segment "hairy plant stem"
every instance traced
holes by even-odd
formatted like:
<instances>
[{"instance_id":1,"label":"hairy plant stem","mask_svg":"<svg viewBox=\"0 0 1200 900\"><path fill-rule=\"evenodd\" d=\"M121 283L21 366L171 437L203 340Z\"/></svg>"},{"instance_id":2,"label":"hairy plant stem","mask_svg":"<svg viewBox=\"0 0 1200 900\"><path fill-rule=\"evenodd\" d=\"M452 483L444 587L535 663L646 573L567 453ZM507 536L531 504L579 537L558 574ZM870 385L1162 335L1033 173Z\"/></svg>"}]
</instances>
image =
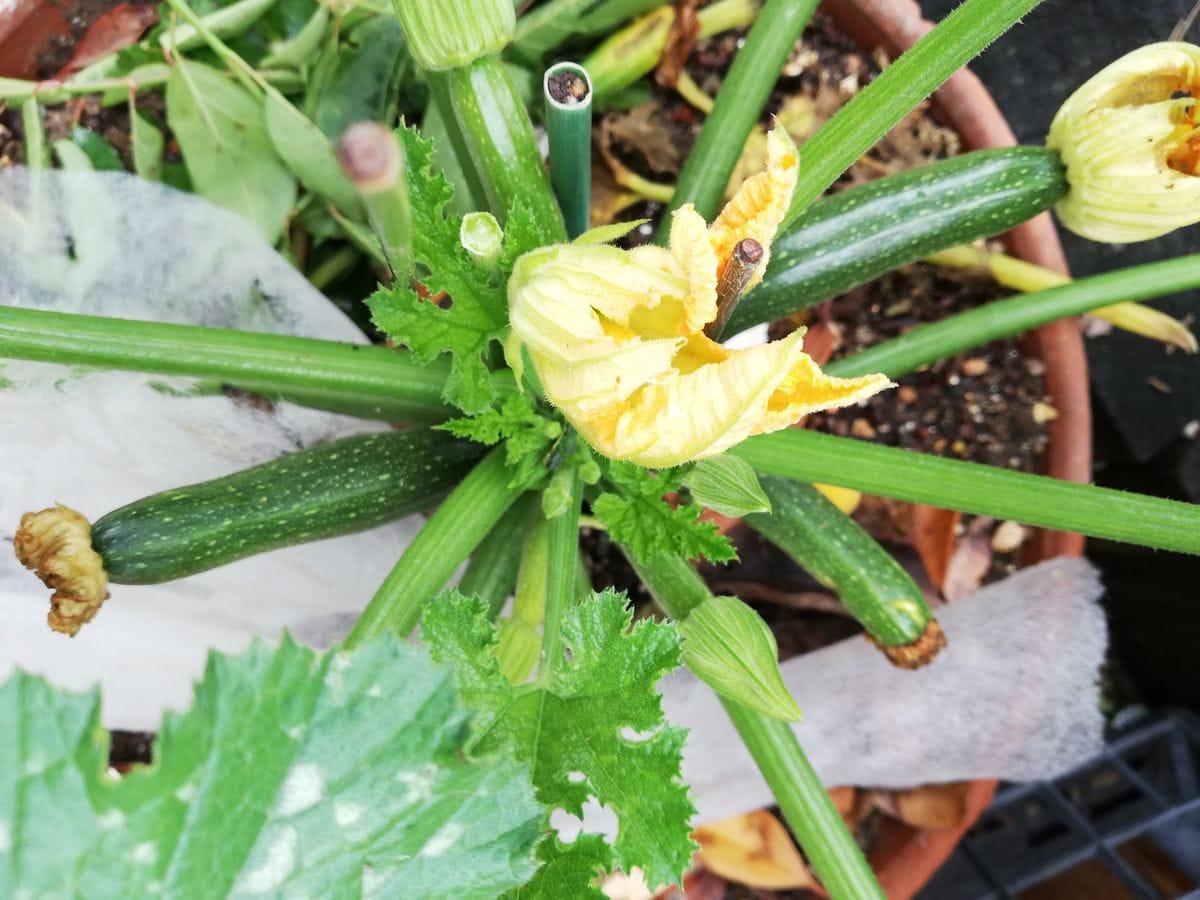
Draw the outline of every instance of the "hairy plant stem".
<instances>
[{"instance_id":1,"label":"hairy plant stem","mask_svg":"<svg viewBox=\"0 0 1200 900\"><path fill-rule=\"evenodd\" d=\"M781 231L899 121L959 69L1033 9L1041 0L965 0L929 33L894 62L840 110L800 147L801 171L788 214L781 226Z\"/></svg>"},{"instance_id":2,"label":"hairy plant stem","mask_svg":"<svg viewBox=\"0 0 1200 900\"><path fill-rule=\"evenodd\" d=\"M548 521L548 562L546 578L546 597L539 674L540 678L548 675L555 667L562 651L561 628L563 610L576 601L578 583L577 570L579 563L579 522L582 500L582 483L577 465L567 462L572 467L569 500L566 510Z\"/></svg>"},{"instance_id":3,"label":"hairy plant stem","mask_svg":"<svg viewBox=\"0 0 1200 900\"><path fill-rule=\"evenodd\" d=\"M884 897L875 876L808 761L790 725L722 697L722 703L751 754L822 883L836 900L866 900ZM636 571L664 611L679 622L686 618L692 610L712 596L696 571L683 558L661 554L649 562L639 562L630 557Z\"/></svg>"},{"instance_id":4,"label":"hairy plant stem","mask_svg":"<svg viewBox=\"0 0 1200 900\"><path fill-rule=\"evenodd\" d=\"M1192 554L1200 554L1200 506L951 459L800 429L791 429L750 438L730 451L763 473L856 489L865 493L1020 522L1036 526Z\"/></svg>"},{"instance_id":5,"label":"hairy plant stem","mask_svg":"<svg viewBox=\"0 0 1200 900\"><path fill-rule=\"evenodd\" d=\"M444 364L417 365L406 352L373 345L358 345L291 336L0 306L0 357L207 379L243 390L327 410L392 421L437 422L454 414L440 399L449 370ZM503 394L516 389L510 376L497 374L495 384Z\"/></svg>"},{"instance_id":6,"label":"hairy plant stem","mask_svg":"<svg viewBox=\"0 0 1200 900\"><path fill-rule=\"evenodd\" d=\"M400 558L357 621L344 643L345 650L388 633L409 634L417 624L426 604L442 589L457 568L477 546L524 490L522 486L510 487L503 446L492 450L447 497L430 517Z\"/></svg>"},{"instance_id":7,"label":"hairy plant stem","mask_svg":"<svg viewBox=\"0 0 1200 900\"><path fill-rule=\"evenodd\" d=\"M783 67L817 5L817 0L766 0L722 84L711 113L707 117L680 175L667 214L662 219L657 236L658 243L665 243L670 229L670 211L690 202L709 221L717 215L726 186L748 136L758 120Z\"/></svg>"},{"instance_id":8,"label":"hairy plant stem","mask_svg":"<svg viewBox=\"0 0 1200 900\"><path fill-rule=\"evenodd\" d=\"M531 501L535 495L527 495L514 503L472 553L466 570L457 588L465 596L476 596L487 605L490 618L494 619L512 592L516 581L522 546Z\"/></svg>"},{"instance_id":9,"label":"hairy plant stem","mask_svg":"<svg viewBox=\"0 0 1200 900\"><path fill-rule=\"evenodd\" d=\"M1122 301L1138 301L1200 287L1200 253L1132 267L1071 282L1057 287L996 301L933 323L916 327L907 333L827 365L824 370L833 376L849 377L877 372L896 378L919 367L1002 337L1014 335L1051 321L1072 316Z\"/></svg>"}]
</instances>

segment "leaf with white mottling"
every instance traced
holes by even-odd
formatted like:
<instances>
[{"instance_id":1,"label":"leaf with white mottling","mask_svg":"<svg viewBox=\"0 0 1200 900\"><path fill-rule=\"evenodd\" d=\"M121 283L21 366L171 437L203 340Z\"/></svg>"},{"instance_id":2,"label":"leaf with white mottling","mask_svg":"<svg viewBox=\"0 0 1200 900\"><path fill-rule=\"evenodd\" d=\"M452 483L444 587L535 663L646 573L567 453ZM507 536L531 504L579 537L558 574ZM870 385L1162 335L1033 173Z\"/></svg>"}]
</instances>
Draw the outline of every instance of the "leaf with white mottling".
<instances>
[{"instance_id":1,"label":"leaf with white mottling","mask_svg":"<svg viewBox=\"0 0 1200 900\"><path fill-rule=\"evenodd\" d=\"M424 653L395 640L377 641L352 653L318 653L285 640L277 650L258 644L239 657L212 656L190 712L166 716L156 747L157 762L115 783L104 776L108 737L100 727L98 695L59 692L38 678L19 673L0 687L0 896L119 898L153 895L196 897L259 894L301 896L493 897L526 881L535 871L533 852L542 817L525 768L499 756L471 762L462 757L469 726L448 671L432 664Z\"/></svg>"}]
</instances>

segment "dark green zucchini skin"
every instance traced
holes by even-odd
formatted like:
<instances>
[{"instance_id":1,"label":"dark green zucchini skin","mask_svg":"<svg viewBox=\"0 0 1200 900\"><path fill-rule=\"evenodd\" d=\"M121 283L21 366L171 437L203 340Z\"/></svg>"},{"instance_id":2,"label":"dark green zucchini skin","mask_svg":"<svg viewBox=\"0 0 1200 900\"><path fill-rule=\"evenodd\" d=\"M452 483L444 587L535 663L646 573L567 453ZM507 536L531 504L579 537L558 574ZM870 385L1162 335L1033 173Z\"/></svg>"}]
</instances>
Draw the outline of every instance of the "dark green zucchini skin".
<instances>
[{"instance_id":1,"label":"dark green zucchini skin","mask_svg":"<svg viewBox=\"0 0 1200 900\"><path fill-rule=\"evenodd\" d=\"M938 251L1004 232L1051 207L1068 190L1065 171L1057 152L1041 147L1015 147L977 151L865 184L815 202L793 226L775 240L763 282L739 303L723 333L726 337L759 323L772 321L815 304Z\"/></svg>"},{"instance_id":2,"label":"dark green zucchini skin","mask_svg":"<svg viewBox=\"0 0 1200 900\"><path fill-rule=\"evenodd\" d=\"M108 513L92 525L92 542L113 582L129 584L157 583L176 579L273 549L365 529L426 508L453 487L482 455L483 447L428 427L348 437L320 445L220 478L155 494Z\"/></svg>"}]
</instances>

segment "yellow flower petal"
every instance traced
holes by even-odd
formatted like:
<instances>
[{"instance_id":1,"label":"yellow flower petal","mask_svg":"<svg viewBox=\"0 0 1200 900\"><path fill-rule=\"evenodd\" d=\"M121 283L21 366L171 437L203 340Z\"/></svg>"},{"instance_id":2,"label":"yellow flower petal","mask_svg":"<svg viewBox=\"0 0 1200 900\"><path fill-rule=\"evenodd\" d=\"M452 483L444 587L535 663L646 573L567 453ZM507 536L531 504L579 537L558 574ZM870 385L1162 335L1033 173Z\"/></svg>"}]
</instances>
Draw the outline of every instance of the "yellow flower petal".
<instances>
[{"instance_id":1,"label":"yellow flower petal","mask_svg":"<svg viewBox=\"0 0 1200 900\"><path fill-rule=\"evenodd\" d=\"M724 208L710 229L710 238L722 266L728 261L737 242L744 238L752 238L764 247L764 258L746 290L760 283L769 258L769 247L789 206L799 172L799 157L797 149L784 128L776 127L767 136L767 169L747 179L730 202Z\"/></svg>"},{"instance_id":2,"label":"yellow flower petal","mask_svg":"<svg viewBox=\"0 0 1200 900\"><path fill-rule=\"evenodd\" d=\"M562 409L586 440L611 458L630 459L650 467L663 467L719 454L752 435L785 428L807 413L859 401L890 385L882 374L854 379L838 379L823 375L813 361L802 350L802 334L794 333L782 341L737 351L724 351L726 358L642 389L606 416L576 420L569 408Z\"/></svg>"},{"instance_id":3,"label":"yellow flower petal","mask_svg":"<svg viewBox=\"0 0 1200 900\"><path fill-rule=\"evenodd\" d=\"M1065 227L1093 240L1122 243L1149 239L1200 220L1200 127L1196 97L1200 89L1200 47L1180 42L1166 42L1145 46L1120 58L1087 81L1061 106L1051 126L1046 145L1059 151L1067 168L1070 191L1055 207Z\"/></svg>"},{"instance_id":4,"label":"yellow flower petal","mask_svg":"<svg viewBox=\"0 0 1200 900\"><path fill-rule=\"evenodd\" d=\"M522 349L529 355L548 397L592 446L608 456L659 468L718 454L751 435L787 427L807 413L859 401L890 385L882 374L847 380L826 376L801 348L802 332L766 346L732 351L704 336L703 328L717 317L719 273L739 239L755 238L766 250L790 202L798 165L795 147L784 134L772 132L767 170L749 179L710 229L690 204L674 212L669 249L647 246L630 251L594 244L557 246L528 253L518 261L508 286L512 335L505 349L514 370L520 366Z\"/></svg>"}]
</instances>

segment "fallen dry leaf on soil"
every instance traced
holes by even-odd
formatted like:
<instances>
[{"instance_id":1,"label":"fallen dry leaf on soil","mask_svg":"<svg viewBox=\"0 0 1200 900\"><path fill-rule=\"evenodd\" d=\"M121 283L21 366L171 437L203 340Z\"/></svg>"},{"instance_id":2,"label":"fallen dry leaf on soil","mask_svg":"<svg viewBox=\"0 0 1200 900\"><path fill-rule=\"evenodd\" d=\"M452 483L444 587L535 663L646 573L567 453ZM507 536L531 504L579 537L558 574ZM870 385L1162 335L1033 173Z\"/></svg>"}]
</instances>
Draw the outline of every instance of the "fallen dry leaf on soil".
<instances>
[{"instance_id":1,"label":"fallen dry leaf on soil","mask_svg":"<svg viewBox=\"0 0 1200 900\"><path fill-rule=\"evenodd\" d=\"M696 858L707 868L728 880L753 887L768 889L790 889L815 887L816 883L804 862L788 831L776 817L763 809L700 827L692 835L701 844Z\"/></svg>"}]
</instances>

